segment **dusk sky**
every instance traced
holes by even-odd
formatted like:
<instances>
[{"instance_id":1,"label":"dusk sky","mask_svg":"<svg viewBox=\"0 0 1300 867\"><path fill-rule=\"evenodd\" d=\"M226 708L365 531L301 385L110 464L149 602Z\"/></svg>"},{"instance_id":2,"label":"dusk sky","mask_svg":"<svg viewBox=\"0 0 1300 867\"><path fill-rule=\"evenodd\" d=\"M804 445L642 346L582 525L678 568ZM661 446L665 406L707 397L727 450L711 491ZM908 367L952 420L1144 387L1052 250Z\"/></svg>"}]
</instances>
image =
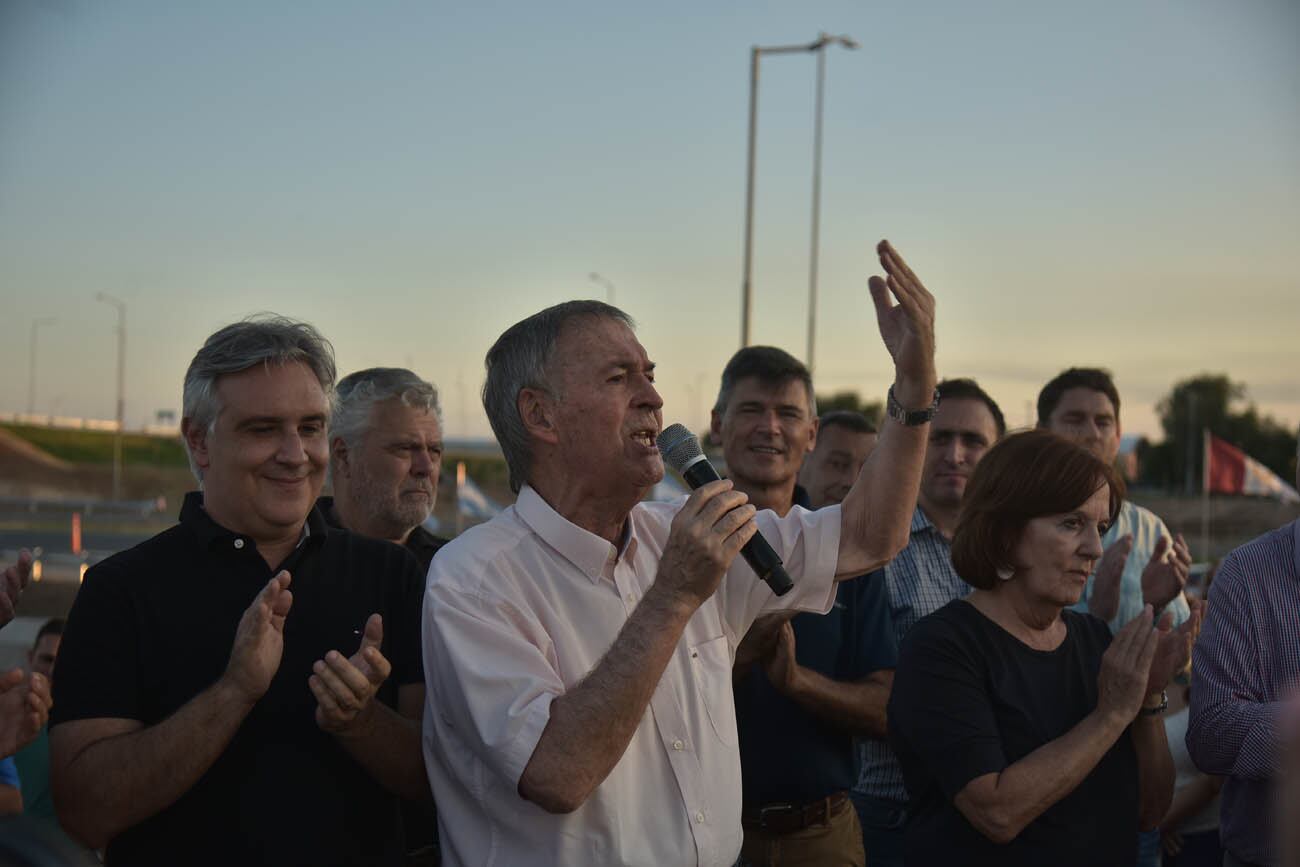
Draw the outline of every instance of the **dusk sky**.
<instances>
[{"instance_id":1,"label":"dusk sky","mask_svg":"<svg viewBox=\"0 0 1300 867\"><path fill-rule=\"evenodd\" d=\"M1110 366L1122 391L1125 432L1159 434L1153 405L1176 380L1202 372L1228 372L1268 414L1300 423L1300 4L1292 0L1170 0L716 3L172 2L137 0L5 0L0 3L0 384L0 413L26 410L31 321L58 317L40 331L36 411L106 419L114 416L115 312L93 296L107 291L128 304L127 424L135 426L179 405L183 370L206 335L227 322L264 309L312 321L335 343L341 374L373 364L410 366L442 388L449 437L489 434L478 399L484 352L502 330L530 313L571 297L606 297L589 272L609 278L658 368L666 420L702 427L726 358L738 348L749 46L809 42L821 30L852 35L863 49L827 54L817 390L854 390L880 398L893 376L866 290L878 238L890 238L938 299L939 374L977 377L1019 426L1042 383L1067 365ZM759 117L754 338L804 356L815 58L793 54L763 59Z\"/></svg>"}]
</instances>

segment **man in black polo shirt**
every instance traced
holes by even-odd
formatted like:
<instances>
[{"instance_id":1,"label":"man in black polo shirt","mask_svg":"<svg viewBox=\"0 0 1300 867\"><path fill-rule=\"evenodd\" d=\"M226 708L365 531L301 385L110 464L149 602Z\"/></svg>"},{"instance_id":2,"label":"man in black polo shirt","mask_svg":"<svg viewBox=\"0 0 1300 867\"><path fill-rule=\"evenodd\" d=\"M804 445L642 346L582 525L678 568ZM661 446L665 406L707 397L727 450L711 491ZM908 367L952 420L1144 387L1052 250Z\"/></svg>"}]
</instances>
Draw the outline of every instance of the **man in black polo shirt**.
<instances>
[{"instance_id":1,"label":"man in black polo shirt","mask_svg":"<svg viewBox=\"0 0 1300 867\"><path fill-rule=\"evenodd\" d=\"M384 539L409 548L426 574L434 553L448 541L431 534L421 526L435 506L443 448L440 400L435 386L409 370L398 368L369 368L340 379L330 427L330 475L335 496L321 498L319 505L330 524L373 538Z\"/></svg>"},{"instance_id":2,"label":"man in black polo shirt","mask_svg":"<svg viewBox=\"0 0 1300 867\"><path fill-rule=\"evenodd\" d=\"M743 861L748 864L864 865L861 830L846 792L858 776L853 734L884 735L886 701L896 656L882 582L842 581L833 609L827 615L798 614L791 621L760 619L737 651L734 691L742 770ZM728 475L754 506L784 515L797 505L808 508L830 505L827 494L835 485L816 484L820 502L813 503L796 481L804 458L818 459L820 433L815 411L811 378L805 366L779 348L751 347L740 350L726 366L712 420L712 434L722 442ZM849 452L849 478L855 478L869 450L868 433L853 432L863 443L834 431L821 457Z\"/></svg>"},{"instance_id":3,"label":"man in black polo shirt","mask_svg":"<svg viewBox=\"0 0 1300 867\"><path fill-rule=\"evenodd\" d=\"M177 526L90 569L69 616L60 655L50 738L52 783L59 818L68 831L93 847L106 847L109 865L372 865L400 863L402 848L396 791L414 796L428 789L418 757L422 677L418 637L423 580L413 556L398 547L330 528L313 506L323 483L328 453L326 434L334 376L332 349L312 327L277 317L262 317L225 327L207 340L186 371L182 431L202 492L188 495Z\"/></svg>"}]
</instances>

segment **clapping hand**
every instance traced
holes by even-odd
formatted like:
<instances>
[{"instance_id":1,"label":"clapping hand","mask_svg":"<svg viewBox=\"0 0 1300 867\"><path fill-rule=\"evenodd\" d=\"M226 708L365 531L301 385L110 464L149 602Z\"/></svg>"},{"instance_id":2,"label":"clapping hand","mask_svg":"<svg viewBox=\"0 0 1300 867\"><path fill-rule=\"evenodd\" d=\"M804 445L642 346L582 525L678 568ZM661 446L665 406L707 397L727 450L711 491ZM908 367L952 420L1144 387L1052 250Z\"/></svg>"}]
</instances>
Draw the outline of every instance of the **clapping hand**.
<instances>
[{"instance_id":1,"label":"clapping hand","mask_svg":"<svg viewBox=\"0 0 1300 867\"><path fill-rule=\"evenodd\" d=\"M1141 581L1144 602L1152 605L1155 610L1160 610L1181 593L1188 579L1192 560L1190 551L1182 535L1178 533L1171 547L1168 537L1161 537L1153 550L1152 555L1142 574Z\"/></svg>"},{"instance_id":2,"label":"clapping hand","mask_svg":"<svg viewBox=\"0 0 1300 867\"><path fill-rule=\"evenodd\" d=\"M32 573L33 556L29 550L22 549L16 562L5 569L0 580L0 627L14 618L19 596L28 584Z\"/></svg>"},{"instance_id":3,"label":"clapping hand","mask_svg":"<svg viewBox=\"0 0 1300 867\"><path fill-rule=\"evenodd\" d=\"M1148 695L1164 690L1174 676L1186 668L1191 656L1192 647L1199 634L1203 610L1203 602L1194 599L1189 601L1190 617L1176 629L1171 629L1172 613L1166 612L1162 617L1157 628L1157 646L1149 674L1147 689Z\"/></svg>"},{"instance_id":4,"label":"clapping hand","mask_svg":"<svg viewBox=\"0 0 1300 867\"><path fill-rule=\"evenodd\" d=\"M776 634L774 643L763 661L764 669L769 681L780 693L788 695L794 691L799 679L800 668L796 660L796 640L791 623L787 620L781 624Z\"/></svg>"},{"instance_id":5,"label":"clapping hand","mask_svg":"<svg viewBox=\"0 0 1300 867\"><path fill-rule=\"evenodd\" d=\"M349 658L344 658L337 650L332 650L314 664L309 686L318 703L315 716L317 723L322 729L341 736L358 736L365 733L374 712L374 697L379 687L391 673L391 666L380 650L383 637L382 616L376 613L368 617L358 651Z\"/></svg>"},{"instance_id":6,"label":"clapping hand","mask_svg":"<svg viewBox=\"0 0 1300 867\"><path fill-rule=\"evenodd\" d=\"M0 676L0 757L10 756L34 740L48 720L48 714L52 703L49 682L44 676L34 673L27 677L21 669L13 669Z\"/></svg>"},{"instance_id":7,"label":"clapping hand","mask_svg":"<svg viewBox=\"0 0 1300 867\"><path fill-rule=\"evenodd\" d=\"M238 626L225 676L248 703L256 702L267 690L279 666L284 646L284 624L292 602L292 595L288 588L291 580L290 572L281 571L262 589L242 616Z\"/></svg>"}]
</instances>

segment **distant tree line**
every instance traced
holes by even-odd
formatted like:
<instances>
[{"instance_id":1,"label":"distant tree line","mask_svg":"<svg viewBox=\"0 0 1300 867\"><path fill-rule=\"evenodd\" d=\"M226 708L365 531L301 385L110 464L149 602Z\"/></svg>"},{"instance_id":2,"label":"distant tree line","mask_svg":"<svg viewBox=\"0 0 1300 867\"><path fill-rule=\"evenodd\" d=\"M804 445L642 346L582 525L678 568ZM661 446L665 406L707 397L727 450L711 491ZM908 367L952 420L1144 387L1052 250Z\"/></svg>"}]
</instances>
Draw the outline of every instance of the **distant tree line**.
<instances>
[{"instance_id":1,"label":"distant tree line","mask_svg":"<svg viewBox=\"0 0 1300 867\"><path fill-rule=\"evenodd\" d=\"M1236 446L1290 483L1295 481L1297 431L1260 411L1248 400L1245 384L1231 381L1228 375L1207 373L1177 382L1156 407L1165 436L1164 443L1139 445L1138 459L1141 469L1140 482L1169 490L1182 490L1189 494L1201 490L1203 463L1202 433L1204 429Z\"/></svg>"}]
</instances>

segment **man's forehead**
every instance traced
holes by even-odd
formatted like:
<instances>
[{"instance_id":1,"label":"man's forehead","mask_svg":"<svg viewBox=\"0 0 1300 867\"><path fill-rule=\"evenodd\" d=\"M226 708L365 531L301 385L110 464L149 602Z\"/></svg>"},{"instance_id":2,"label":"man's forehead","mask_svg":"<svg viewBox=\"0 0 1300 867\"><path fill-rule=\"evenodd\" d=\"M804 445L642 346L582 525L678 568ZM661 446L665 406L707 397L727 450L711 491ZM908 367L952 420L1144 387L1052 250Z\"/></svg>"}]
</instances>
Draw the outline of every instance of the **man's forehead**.
<instances>
[{"instance_id":1,"label":"man's forehead","mask_svg":"<svg viewBox=\"0 0 1300 867\"><path fill-rule=\"evenodd\" d=\"M1056 413L1077 412L1084 412L1115 415L1114 407L1108 395L1101 391L1086 387L1080 386L1066 390L1062 395L1057 407Z\"/></svg>"},{"instance_id":2,"label":"man's forehead","mask_svg":"<svg viewBox=\"0 0 1300 867\"><path fill-rule=\"evenodd\" d=\"M799 377L791 377L781 380L770 380L755 376L747 376L737 380L732 390L729 406L733 406L741 402L760 402L773 405L793 405L805 410L809 402L809 396L806 386Z\"/></svg>"},{"instance_id":3,"label":"man's forehead","mask_svg":"<svg viewBox=\"0 0 1300 867\"><path fill-rule=\"evenodd\" d=\"M877 434L872 432L855 430L844 425L838 425L823 426L818 431L817 449L829 452L836 451L849 452L869 448Z\"/></svg>"},{"instance_id":4,"label":"man's forehead","mask_svg":"<svg viewBox=\"0 0 1300 867\"><path fill-rule=\"evenodd\" d=\"M434 439L441 438L441 427L436 413L430 408L409 406L398 397L376 402L372 409L369 421L369 430L376 432L401 436L411 433L419 433Z\"/></svg>"},{"instance_id":5,"label":"man's forehead","mask_svg":"<svg viewBox=\"0 0 1300 867\"><path fill-rule=\"evenodd\" d=\"M997 424L992 412L981 400L966 398L954 398L941 402L931 425L932 434L943 432L960 434L973 433L987 437L991 440L997 438Z\"/></svg>"},{"instance_id":6,"label":"man's forehead","mask_svg":"<svg viewBox=\"0 0 1300 867\"><path fill-rule=\"evenodd\" d=\"M286 407L285 400L292 400L295 413L305 410L314 412L318 406L327 411L329 400L314 372L303 362L289 362L282 364L258 364L240 371L220 376L216 381L215 388L224 409L235 404L246 407L255 414L263 414L267 407Z\"/></svg>"},{"instance_id":7,"label":"man's forehead","mask_svg":"<svg viewBox=\"0 0 1300 867\"><path fill-rule=\"evenodd\" d=\"M584 366L618 364L633 364L643 366L652 366L647 353L630 327L619 320L605 317L583 317L566 325L557 339L553 356L554 360L565 366L580 364Z\"/></svg>"}]
</instances>

